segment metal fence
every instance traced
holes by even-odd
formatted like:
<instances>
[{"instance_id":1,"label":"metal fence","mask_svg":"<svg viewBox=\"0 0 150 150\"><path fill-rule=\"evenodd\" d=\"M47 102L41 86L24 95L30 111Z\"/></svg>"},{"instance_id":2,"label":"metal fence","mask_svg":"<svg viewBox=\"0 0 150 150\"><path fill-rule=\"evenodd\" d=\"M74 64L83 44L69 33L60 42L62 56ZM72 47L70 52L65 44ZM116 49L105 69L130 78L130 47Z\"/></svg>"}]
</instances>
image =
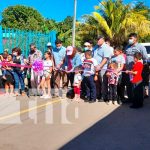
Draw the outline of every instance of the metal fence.
<instances>
[{"instance_id":1,"label":"metal fence","mask_svg":"<svg viewBox=\"0 0 150 150\"><path fill-rule=\"evenodd\" d=\"M32 43L35 43L38 49L42 51L44 53L45 49L46 51L46 46L48 42L51 42L52 44L52 46L54 46L56 38L56 32L54 31L49 32L51 33L44 33L33 31L27 31L12 29L6 28L2 28L0 25L0 50L1 54L4 50L5 49L9 49L7 50L11 53L12 48L16 47L20 47L24 56L28 56L30 48L29 49L29 45Z\"/></svg>"}]
</instances>

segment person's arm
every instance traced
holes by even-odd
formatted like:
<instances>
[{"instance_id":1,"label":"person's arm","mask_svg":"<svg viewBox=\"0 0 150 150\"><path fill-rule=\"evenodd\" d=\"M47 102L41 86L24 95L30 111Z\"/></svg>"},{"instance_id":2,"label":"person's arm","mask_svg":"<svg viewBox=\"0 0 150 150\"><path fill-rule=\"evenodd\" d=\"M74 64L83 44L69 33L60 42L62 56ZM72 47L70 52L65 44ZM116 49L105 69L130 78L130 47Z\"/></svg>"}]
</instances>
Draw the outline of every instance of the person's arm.
<instances>
[{"instance_id":1,"label":"person's arm","mask_svg":"<svg viewBox=\"0 0 150 150\"><path fill-rule=\"evenodd\" d=\"M144 60L147 60L148 58L148 56L147 51L145 47L141 45L141 50L140 50Z\"/></svg>"},{"instance_id":2,"label":"person's arm","mask_svg":"<svg viewBox=\"0 0 150 150\"><path fill-rule=\"evenodd\" d=\"M53 70L53 67L51 67L49 68L50 72L51 74Z\"/></svg>"},{"instance_id":3,"label":"person's arm","mask_svg":"<svg viewBox=\"0 0 150 150\"><path fill-rule=\"evenodd\" d=\"M129 74L135 75L139 72L137 71L132 71L126 70L126 73Z\"/></svg>"},{"instance_id":4,"label":"person's arm","mask_svg":"<svg viewBox=\"0 0 150 150\"><path fill-rule=\"evenodd\" d=\"M107 63L108 59L109 58L103 58L102 62L99 64L100 69L102 69L105 64Z\"/></svg>"}]
</instances>

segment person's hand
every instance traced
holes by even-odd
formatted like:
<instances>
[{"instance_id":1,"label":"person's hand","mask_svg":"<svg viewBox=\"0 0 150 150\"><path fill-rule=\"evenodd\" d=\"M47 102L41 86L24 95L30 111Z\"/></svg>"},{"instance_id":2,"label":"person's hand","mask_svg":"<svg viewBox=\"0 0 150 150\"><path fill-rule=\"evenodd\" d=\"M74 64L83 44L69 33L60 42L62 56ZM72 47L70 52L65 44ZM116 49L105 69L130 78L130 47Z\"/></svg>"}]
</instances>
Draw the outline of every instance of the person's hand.
<instances>
[{"instance_id":1,"label":"person's hand","mask_svg":"<svg viewBox=\"0 0 150 150\"><path fill-rule=\"evenodd\" d=\"M125 73L128 74L129 74L129 70L126 70Z\"/></svg>"},{"instance_id":2,"label":"person's hand","mask_svg":"<svg viewBox=\"0 0 150 150\"><path fill-rule=\"evenodd\" d=\"M55 67L59 70L61 66L59 65L61 64L59 64Z\"/></svg>"},{"instance_id":3,"label":"person's hand","mask_svg":"<svg viewBox=\"0 0 150 150\"><path fill-rule=\"evenodd\" d=\"M98 81L98 75L95 75L94 77L94 81Z\"/></svg>"},{"instance_id":4,"label":"person's hand","mask_svg":"<svg viewBox=\"0 0 150 150\"><path fill-rule=\"evenodd\" d=\"M98 64L95 68L96 71L100 71L101 69L101 68Z\"/></svg>"}]
</instances>

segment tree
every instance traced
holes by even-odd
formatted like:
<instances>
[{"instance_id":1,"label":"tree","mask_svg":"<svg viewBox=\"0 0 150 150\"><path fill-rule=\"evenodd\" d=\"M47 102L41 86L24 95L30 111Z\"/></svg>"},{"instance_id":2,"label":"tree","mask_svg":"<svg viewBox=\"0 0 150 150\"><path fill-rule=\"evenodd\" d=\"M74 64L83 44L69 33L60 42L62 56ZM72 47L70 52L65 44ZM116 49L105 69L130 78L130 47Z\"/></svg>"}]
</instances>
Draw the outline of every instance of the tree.
<instances>
[{"instance_id":1,"label":"tree","mask_svg":"<svg viewBox=\"0 0 150 150\"><path fill-rule=\"evenodd\" d=\"M122 0L104 0L98 4L100 5L95 7L96 11L92 13L92 16L87 16L87 18L85 24L88 24L88 26L92 26L97 27L96 30L98 30L97 33L102 33L102 34L111 38L115 46L116 45L121 44L125 42L126 39L128 34L132 32L135 32L139 34L140 38L142 38L149 35L150 33L150 22L147 18L146 15L148 12L148 10L140 10L138 11L134 9L131 4L123 4ZM92 24L88 19L92 17L93 19Z\"/></svg>"},{"instance_id":2,"label":"tree","mask_svg":"<svg viewBox=\"0 0 150 150\"><path fill-rule=\"evenodd\" d=\"M3 27L19 29L26 30L30 30L43 31L44 29L45 21L41 14L36 10L31 7L24 6L20 5L15 5L17 6L10 6L3 11L2 16L2 22L1 22Z\"/></svg>"},{"instance_id":3,"label":"tree","mask_svg":"<svg viewBox=\"0 0 150 150\"><path fill-rule=\"evenodd\" d=\"M72 31L73 21L73 17L69 16L67 16L63 21L58 23L57 26L57 34L58 38L62 40L65 46L72 45Z\"/></svg>"}]
</instances>

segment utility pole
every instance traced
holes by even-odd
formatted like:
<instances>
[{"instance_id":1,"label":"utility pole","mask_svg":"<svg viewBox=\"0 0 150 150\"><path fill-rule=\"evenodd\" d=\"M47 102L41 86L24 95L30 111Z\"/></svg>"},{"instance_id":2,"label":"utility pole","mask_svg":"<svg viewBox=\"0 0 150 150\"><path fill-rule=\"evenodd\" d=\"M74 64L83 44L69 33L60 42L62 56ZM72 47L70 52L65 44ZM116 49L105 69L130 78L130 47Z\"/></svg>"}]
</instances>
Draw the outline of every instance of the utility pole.
<instances>
[{"instance_id":1,"label":"utility pole","mask_svg":"<svg viewBox=\"0 0 150 150\"><path fill-rule=\"evenodd\" d=\"M74 0L74 11L73 24L72 37L72 44L73 48L75 46L75 42L76 28L76 16L77 4L77 0Z\"/></svg>"}]
</instances>

